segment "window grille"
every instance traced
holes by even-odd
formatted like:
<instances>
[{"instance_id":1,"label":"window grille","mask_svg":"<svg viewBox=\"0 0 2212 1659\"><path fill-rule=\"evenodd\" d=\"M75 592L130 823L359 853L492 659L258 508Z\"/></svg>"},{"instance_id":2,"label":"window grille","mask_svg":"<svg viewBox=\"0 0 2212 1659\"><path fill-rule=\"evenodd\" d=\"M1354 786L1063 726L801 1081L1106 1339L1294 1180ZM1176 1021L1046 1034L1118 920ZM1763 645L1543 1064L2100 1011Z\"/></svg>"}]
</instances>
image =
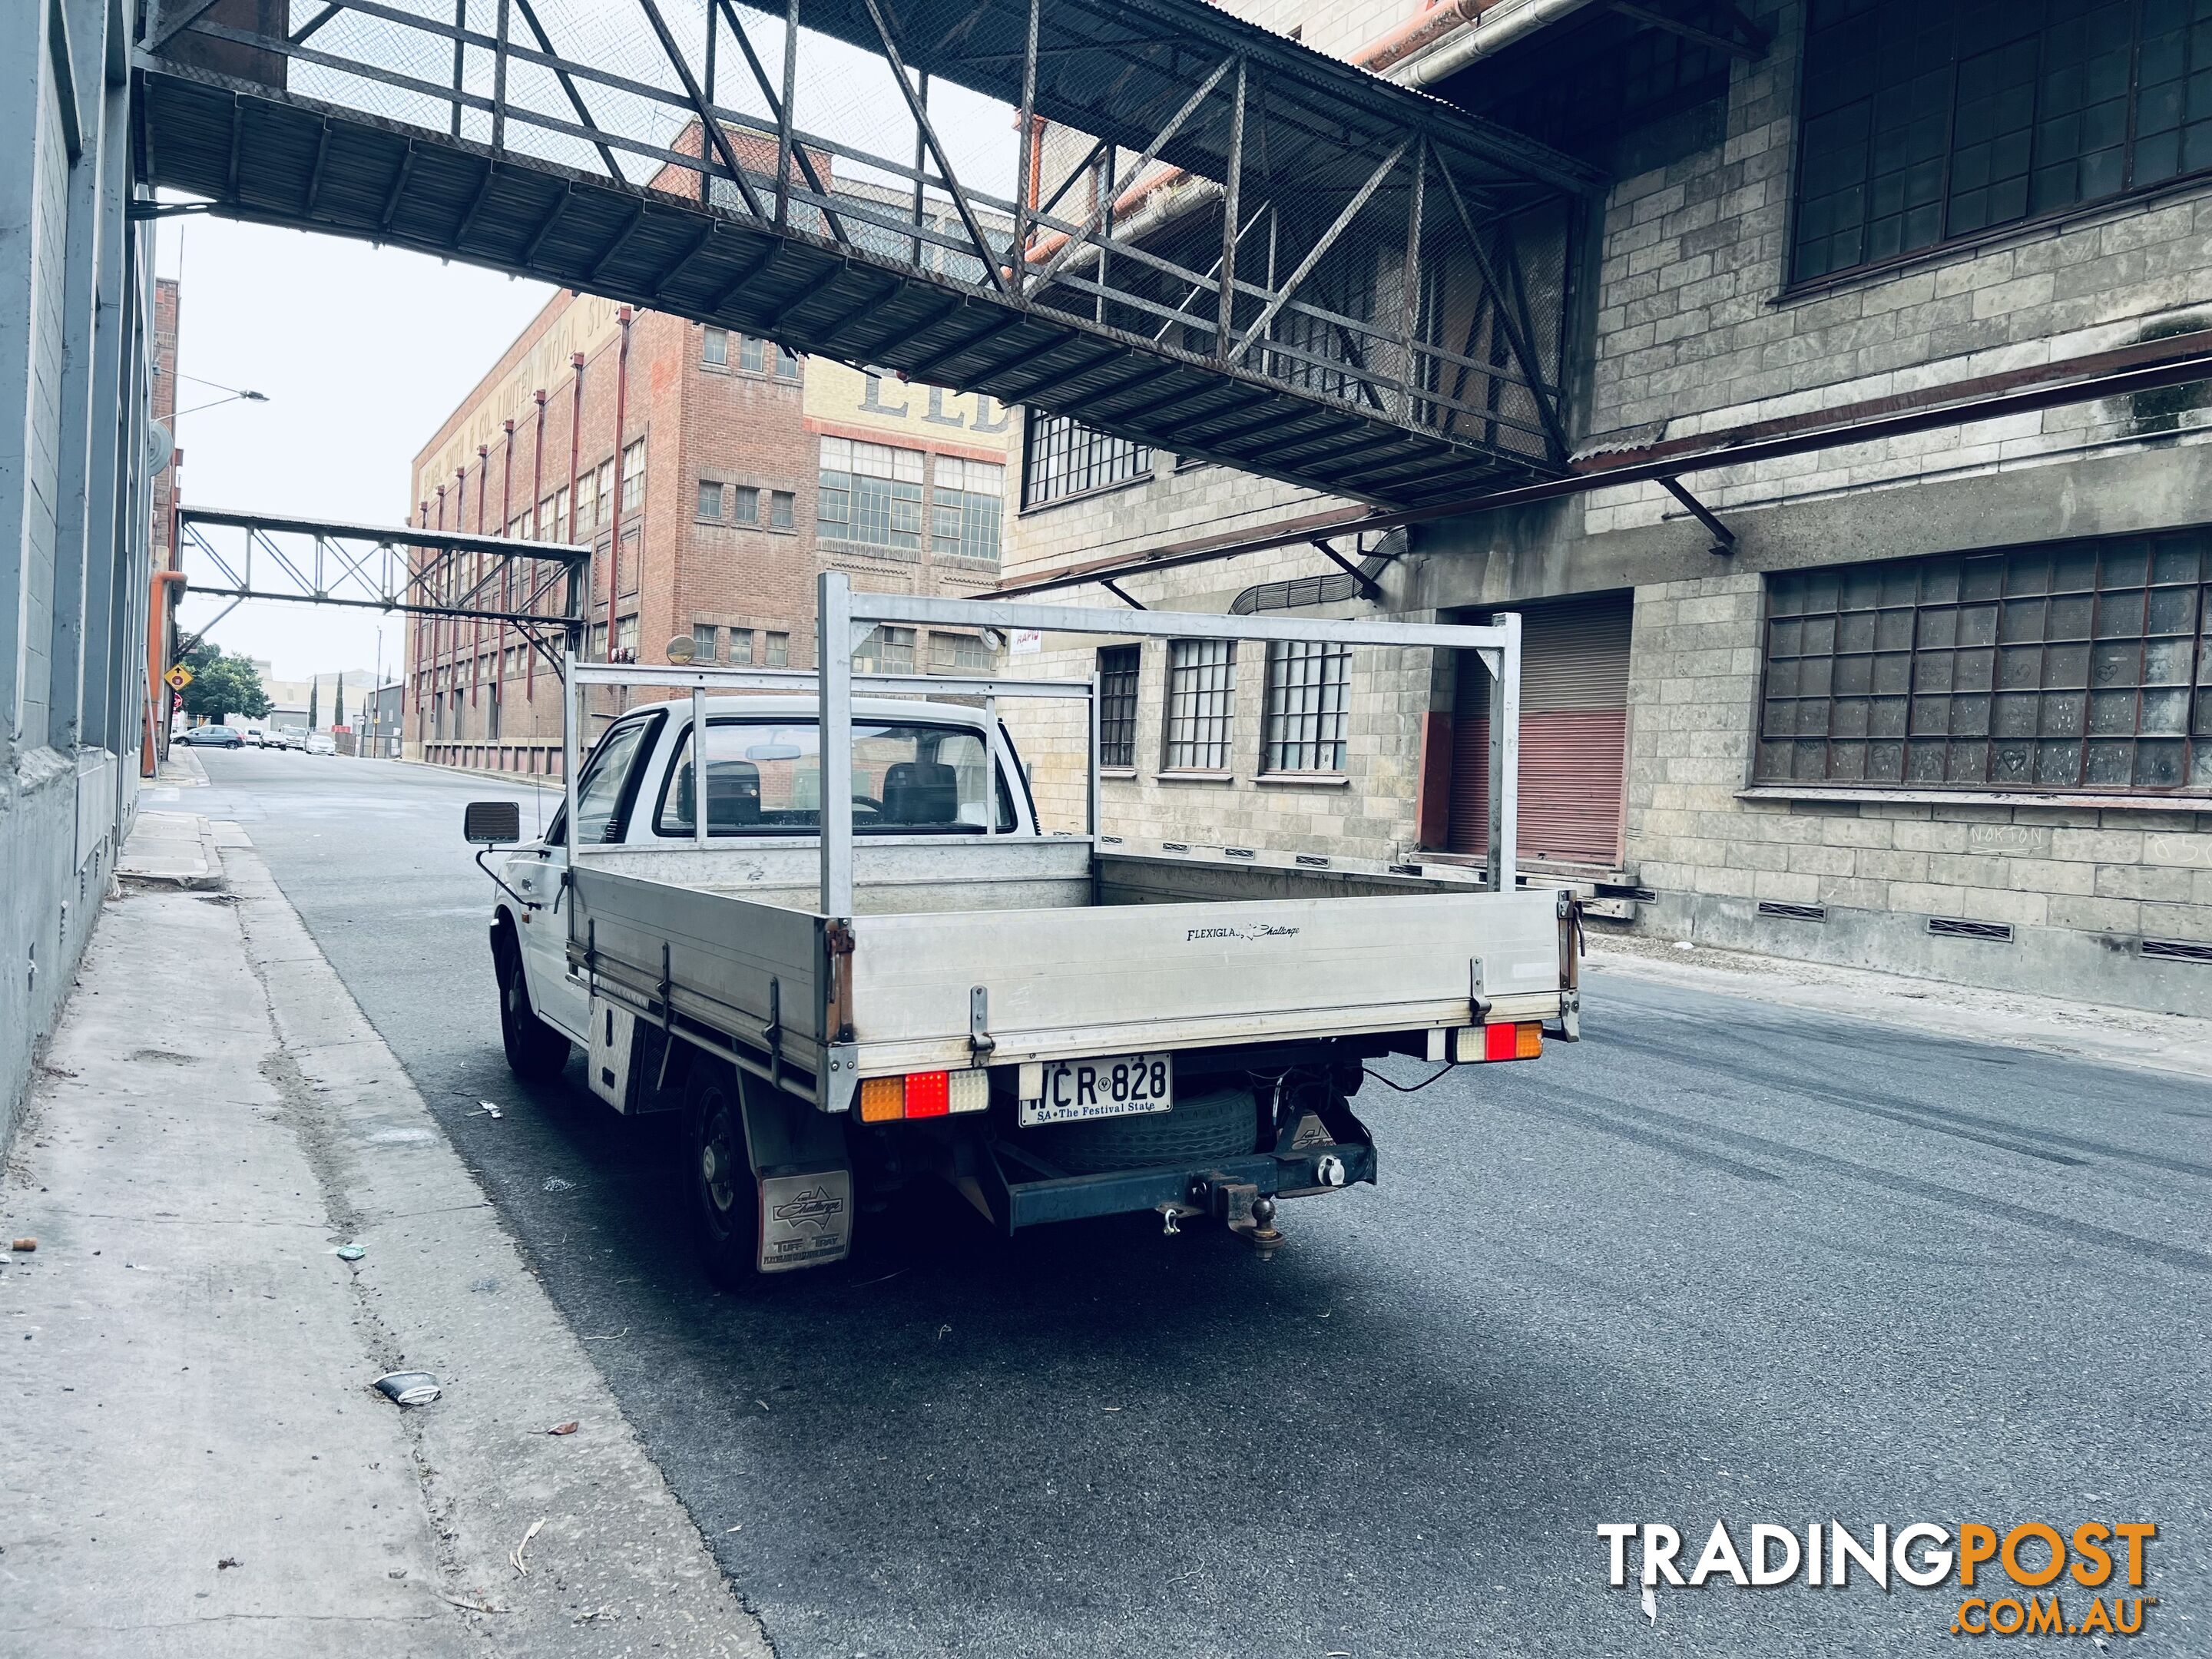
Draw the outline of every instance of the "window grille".
<instances>
[{"instance_id":1,"label":"window grille","mask_svg":"<svg viewBox=\"0 0 2212 1659\"><path fill-rule=\"evenodd\" d=\"M1100 765L1115 768L1134 768L1140 646L1131 645L1102 648L1097 655L1100 685Z\"/></svg>"},{"instance_id":2,"label":"window grille","mask_svg":"<svg viewBox=\"0 0 2212 1659\"><path fill-rule=\"evenodd\" d=\"M1150 472L1153 465L1151 448L1116 438L1067 417L1030 409L1024 422L1023 505L1029 507L1115 484Z\"/></svg>"},{"instance_id":3,"label":"window grille","mask_svg":"<svg viewBox=\"0 0 2212 1659\"><path fill-rule=\"evenodd\" d=\"M921 544L923 454L921 451L825 436L822 439L817 518L824 537L868 545L918 551Z\"/></svg>"},{"instance_id":4,"label":"window grille","mask_svg":"<svg viewBox=\"0 0 2212 1659\"><path fill-rule=\"evenodd\" d=\"M1814 0L1807 39L1792 270L1798 282L1871 264L1999 226L2153 187L2212 166L2212 0Z\"/></svg>"},{"instance_id":5,"label":"window grille","mask_svg":"<svg viewBox=\"0 0 2212 1659\"><path fill-rule=\"evenodd\" d=\"M1171 641L1168 684L1167 770L1225 771L1229 769L1235 687L1235 642L1218 640Z\"/></svg>"},{"instance_id":6,"label":"window grille","mask_svg":"<svg viewBox=\"0 0 2212 1659\"><path fill-rule=\"evenodd\" d=\"M995 564L1000 559L1003 508L1003 466L940 456L936 459L932 495L932 549L933 556L963 557Z\"/></svg>"},{"instance_id":7,"label":"window grille","mask_svg":"<svg viewBox=\"0 0 2212 1659\"><path fill-rule=\"evenodd\" d=\"M1350 651L1348 646L1313 642L1271 642L1268 648L1262 764L1267 771L1340 772L1345 769Z\"/></svg>"},{"instance_id":8,"label":"window grille","mask_svg":"<svg viewBox=\"0 0 2212 1659\"><path fill-rule=\"evenodd\" d=\"M1981 556L1894 562L1792 573L1770 578L1765 690L1755 775L1760 781L2097 792L2212 788L2212 661L2205 645L2206 532L2079 542Z\"/></svg>"}]
</instances>

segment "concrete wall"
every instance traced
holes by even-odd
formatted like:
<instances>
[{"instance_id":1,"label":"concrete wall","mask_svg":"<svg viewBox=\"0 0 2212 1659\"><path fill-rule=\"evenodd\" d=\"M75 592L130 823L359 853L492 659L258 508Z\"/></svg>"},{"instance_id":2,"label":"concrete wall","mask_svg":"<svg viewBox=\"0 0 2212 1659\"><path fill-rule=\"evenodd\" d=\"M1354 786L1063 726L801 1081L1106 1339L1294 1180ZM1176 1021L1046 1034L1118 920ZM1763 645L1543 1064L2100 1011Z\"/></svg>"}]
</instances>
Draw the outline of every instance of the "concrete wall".
<instances>
[{"instance_id":1,"label":"concrete wall","mask_svg":"<svg viewBox=\"0 0 2212 1659\"><path fill-rule=\"evenodd\" d=\"M9 1135L37 1050L60 1007L131 817L141 742L150 494L144 461L149 390L149 234L128 228L127 87L106 72L125 60L106 37L111 10L98 0L71 0L67 5L25 4L0 10L0 1147Z\"/></svg>"}]
</instances>

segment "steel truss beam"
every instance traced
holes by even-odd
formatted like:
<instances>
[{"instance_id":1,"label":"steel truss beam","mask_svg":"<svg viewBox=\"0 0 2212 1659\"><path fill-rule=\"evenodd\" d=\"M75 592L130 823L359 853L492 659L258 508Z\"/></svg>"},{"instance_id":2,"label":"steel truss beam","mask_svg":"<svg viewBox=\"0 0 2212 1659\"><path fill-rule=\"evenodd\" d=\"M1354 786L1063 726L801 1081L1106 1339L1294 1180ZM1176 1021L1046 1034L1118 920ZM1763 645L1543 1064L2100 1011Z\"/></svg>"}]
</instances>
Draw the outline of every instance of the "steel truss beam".
<instances>
[{"instance_id":1,"label":"steel truss beam","mask_svg":"<svg viewBox=\"0 0 2212 1659\"><path fill-rule=\"evenodd\" d=\"M179 509L180 550L190 592L205 596L327 605L434 619L497 623L514 627L558 670L566 639L583 628L582 603L592 557L590 549L412 526L391 526L187 506ZM521 593L520 605L489 602L487 595Z\"/></svg>"}]
</instances>

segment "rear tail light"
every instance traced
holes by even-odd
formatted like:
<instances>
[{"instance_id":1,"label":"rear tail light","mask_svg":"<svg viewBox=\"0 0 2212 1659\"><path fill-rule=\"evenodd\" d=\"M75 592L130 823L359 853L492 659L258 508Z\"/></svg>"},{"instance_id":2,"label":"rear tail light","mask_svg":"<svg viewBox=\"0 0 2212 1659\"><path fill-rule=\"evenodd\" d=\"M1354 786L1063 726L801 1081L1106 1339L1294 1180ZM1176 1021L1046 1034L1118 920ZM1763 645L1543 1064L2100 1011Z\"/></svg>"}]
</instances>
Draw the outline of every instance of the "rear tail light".
<instances>
[{"instance_id":1,"label":"rear tail light","mask_svg":"<svg viewBox=\"0 0 2212 1659\"><path fill-rule=\"evenodd\" d=\"M938 1071L862 1079L860 1094L860 1121L870 1123L931 1118L984 1110L988 1105L988 1073L982 1069L970 1069L956 1072Z\"/></svg>"},{"instance_id":2,"label":"rear tail light","mask_svg":"<svg viewBox=\"0 0 2212 1659\"><path fill-rule=\"evenodd\" d=\"M1462 1062L1522 1060L1540 1057L1542 1051L1542 1026L1540 1022L1518 1022L1459 1028L1454 1031L1454 1058Z\"/></svg>"}]
</instances>

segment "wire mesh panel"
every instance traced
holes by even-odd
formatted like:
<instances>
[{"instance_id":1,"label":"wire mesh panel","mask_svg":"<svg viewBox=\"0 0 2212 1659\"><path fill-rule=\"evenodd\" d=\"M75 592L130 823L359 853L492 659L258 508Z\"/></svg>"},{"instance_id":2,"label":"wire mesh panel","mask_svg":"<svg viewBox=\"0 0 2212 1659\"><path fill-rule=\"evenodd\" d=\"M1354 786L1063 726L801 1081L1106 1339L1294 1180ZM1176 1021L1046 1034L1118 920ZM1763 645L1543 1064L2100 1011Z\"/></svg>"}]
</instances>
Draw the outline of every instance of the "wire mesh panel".
<instances>
[{"instance_id":1,"label":"wire mesh panel","mask_svg":"<svg viewBox=\"0 0 2212 1659\"><path fill-rule=\"evenodd\" d=\"M1235 644L1220 640L1170 641L1168 687L1165 767L1171 770L1224 771L1230 767L1235 693Z\"/></svg>"}]
</instances>

